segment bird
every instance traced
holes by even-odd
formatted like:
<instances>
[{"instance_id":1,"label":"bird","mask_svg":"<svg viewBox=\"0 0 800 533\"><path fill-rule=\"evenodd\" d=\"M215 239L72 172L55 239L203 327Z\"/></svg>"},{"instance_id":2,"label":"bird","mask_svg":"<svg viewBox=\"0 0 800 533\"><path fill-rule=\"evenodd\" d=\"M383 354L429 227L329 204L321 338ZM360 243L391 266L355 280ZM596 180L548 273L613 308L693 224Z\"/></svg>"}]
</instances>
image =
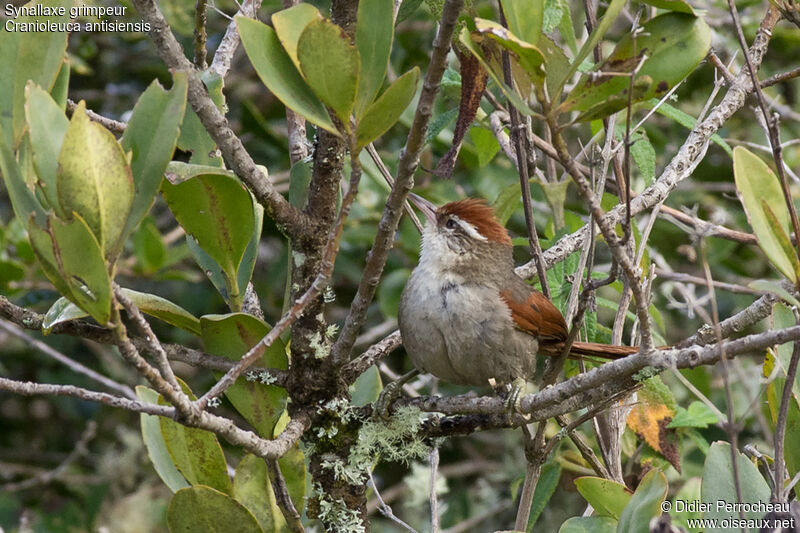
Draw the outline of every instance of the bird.
<instances>
[{"instance_id":1,"label":"bird","mask_svg":"<svg viewBox=\"0 0 800 533\"><path fill-rule=\"evenodd\" d=\"M568 331L564 317L554 304L515 273L511 238L491 207L482 199L468 198L438 206L411 192L409 199L426 217L418 265L413 270L403 290L398 311L398 323L405 351L417 368L452 384L480 386L494 382L513 386L516 391L514 401L518 401L519 389L535 375L537 354L555 356L563 352ZM570 357L620 358L638 352L638 348L574 341L569 350Z\"/></svg>"}]
</instances>

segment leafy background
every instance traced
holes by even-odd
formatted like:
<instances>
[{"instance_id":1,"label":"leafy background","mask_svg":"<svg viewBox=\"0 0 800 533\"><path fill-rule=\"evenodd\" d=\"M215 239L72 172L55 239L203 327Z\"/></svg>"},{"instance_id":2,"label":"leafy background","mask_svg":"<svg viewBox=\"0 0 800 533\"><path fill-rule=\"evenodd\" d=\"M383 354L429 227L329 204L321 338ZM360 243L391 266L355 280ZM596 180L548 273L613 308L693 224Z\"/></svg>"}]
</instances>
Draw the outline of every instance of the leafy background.
<instances>
[{"instance_id":1,"label":"leafy background","mask_svg":"<svg viewBox=\"0 0 800 533\"><path fill-rule=\"evenodd\" d=\"M136 415L76 400L21 397L0 393L0 483L52 468L69 453L90 420L97 421L97 437L89 443L89 452L54 483L30 491L0 492L0 526L11 532L24 519L37 531L166 531L165 510L170 494L155 473L144 451ZM525 468L519 431L492 431L446 441L441 449L444 528L484 514L477 531L513 523L511 496L518 488ZM82 32L70 35L69 50L72 71L70 97L103 115L124 120L152 78L169 87L171 77L144 34L91 34ZM184 239L170 239L177 223L161 198L125 247L117 278L127 287L164 296L196 315L227 312L226 303L192 259ZM527 234L518 199L504 203L519 182L516 171L480 120L469 131L450 182L419 172L414 189L437 203L475 195L507 206L512 236ZM266 165L283 192L290 190L284 107L265 90L241 50L224 86L228 116L255 160ZM697 494L710 444L727 436L677 379L665 375L666 389L652 392L669 397L688 414L676 435L682 469L679 473L628 429L622 443L629 474L636 475L647 462L664 468L671 496ZM329 322L341 321L360 278L362 261L371 245L387 189L373 165L363 157L366 175L344 234L334 276L336 302L326 308ZM670 196L669 206L689 209L703 219L748 232L749 226L735 192L730 154L714 143L693 176ZM0 289L17 303L44 313L58 296L38 272L21 225L15 220L7 196L0 197ZM545 467L537 502L552 494L550 505L540 505L537 527L554 532L568 517L580 515L589 497L577 492L573 479L590 472L570 444L565 442ZM358 346L365 347L393 328L401 288L416 261L419 238L409 220L403 220L369 319L369 332ZM731 387L741 441L771 450L769 415L753 400L765 388L760 377L763 353L734 360ZM385 499L413 526L426 529L428 477L425 464L382 464L375 470ZM406 1L403 6L408 17L397 25L389 77L419 66L424 68L441 3ZM279 317L283 304L288 260L286 241L266 217L253 279L268 318ZM749 280L776 277L759 248L712 237L704 241L715 279L746 285ZM687 134L685 126L658 114L648 121L634 169L633 190L639 190L661 170ZM13 339L1 337L0 373L32 381L89 385L83 379ZM461 83L456 62L451 63L438 100L421 167L431 170L451 145ZM681 226L661 218L655 224L649 250L651 257L659 256L676 271L703 276L692 237ZM657 280L654 293L657 331L667 343L691 335L703 322L687 308L672 282ZM120 381L133 384L136 377L107 348L75 338L54 335L45 342ZM800 35L794 26L779 24L759 76L763 78L794 66ZM706 64L691 75L670 103L691 116L699 114L714 82L714 71ZM765 142L750 113L742 112L730 119L719 134L731 145ZM192 49L192 3L172 0L159 2L188 53ZM704 367L681 373L722 411L726 403L718 369ZM736 50L723 2L704 4L718 50ZM392 172L410 123L410 108L376 146ZM555 235L541 186L531 186L540 234L546 236L545 248ZM598 330L610 324L621 287L617 283L599 293ZM753 295L717 291L720 317L729 316L752 302ZM746 35L751 39L766 5L761 2L738 2ZM199 347L198 338L154 320L155 331L162 340ZM574 231L585 217L582 203L570 186L565 204L567 228ZM211 372L179 364L178 373L198 391L214 383ZM798 80L777 85L768 92L797 110ZM556 0L547 4L552 12L569 10L573 28L582 29L584 17L581 6ZM229 22L214 10L209 11L209 43L212 50ZM550 285L556 294L574 260L555 266ZM785 139L800 137L796 112L781 123ZM481 17L496 18L494 3L477 0L470 6ZM402 351L387 359L388 367L399 373L411 368ZM800 147L788 146L783 155L791 169L800 166ZM393 531L397 528L373 513L373 531ZM442 383L434 386L441 395L463 393L467 389ZM260 11L262 20L282 6L267 0ZM629 22L619 19L609 35L624 36ZM529 260L523 238L514 253L519 262ZM219 1L215 7L230 15L237 9L232 2ZM123 1L131 21L139 20L135 10ZM238 451L226 446L225 451L235 465ZM590 125L572 130L587 139ZM704 289L688 287L698 299ZM325 14L329 4L314 3Z\"/></svg>"}]
</instances>

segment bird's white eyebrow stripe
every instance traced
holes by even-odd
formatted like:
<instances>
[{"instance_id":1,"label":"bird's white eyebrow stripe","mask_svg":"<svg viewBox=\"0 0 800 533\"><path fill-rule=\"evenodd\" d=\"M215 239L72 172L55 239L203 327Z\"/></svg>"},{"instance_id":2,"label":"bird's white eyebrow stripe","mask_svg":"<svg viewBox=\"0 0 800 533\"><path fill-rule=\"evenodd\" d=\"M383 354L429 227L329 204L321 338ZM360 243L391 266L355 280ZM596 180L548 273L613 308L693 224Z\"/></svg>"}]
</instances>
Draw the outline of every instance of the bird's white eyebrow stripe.
<instances>
[{"instance_id":1,"label":"bird's white eyebrow stripe","mask_svg":"<svg viewBox=\"0 0 800 533\"><path fill-rule=\"evenodd\" d=\"M456 215L451 215L451 218L456 221L467 234L471 237L477 240L483 241L487 241L487 238L483 235L476 229L474 225L461 219Z\"/></svg>"}]
</instances>

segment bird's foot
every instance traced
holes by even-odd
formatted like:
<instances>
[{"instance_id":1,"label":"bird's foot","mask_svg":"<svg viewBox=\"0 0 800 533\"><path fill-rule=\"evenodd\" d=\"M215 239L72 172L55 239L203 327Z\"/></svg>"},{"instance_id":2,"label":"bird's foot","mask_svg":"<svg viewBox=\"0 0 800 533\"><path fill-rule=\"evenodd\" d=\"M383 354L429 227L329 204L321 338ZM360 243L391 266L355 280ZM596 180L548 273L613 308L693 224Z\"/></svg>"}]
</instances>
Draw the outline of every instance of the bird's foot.
<instances>
[{"instance_id":1,"label":"bird's foot","mask_svg":"<svg viewBox=\"0 0 800 533\"><path fill-rule=\"evenodd\" d=\"M528 419L531 415L521 412L521 400L526 390L526 381L522 378L515 378L510 385L510 390L507 395L505 401L506 413L510 421L513 421L515 415L520 415L524 418Z\"/></svg>"},{"instance_id":2,"label":"bird's foot","mask_svg":"<svg viewBox=\"0 0 800 533\"><path fill-rule=\"evenodd\" d=\"M375 402L373 408L373 414L385 421L389 420L390 416L389 409L393 401L399 397L403 386L420 373L418 369L412 371L385 385L378 398Z\"/></svg>"}]
</instances>

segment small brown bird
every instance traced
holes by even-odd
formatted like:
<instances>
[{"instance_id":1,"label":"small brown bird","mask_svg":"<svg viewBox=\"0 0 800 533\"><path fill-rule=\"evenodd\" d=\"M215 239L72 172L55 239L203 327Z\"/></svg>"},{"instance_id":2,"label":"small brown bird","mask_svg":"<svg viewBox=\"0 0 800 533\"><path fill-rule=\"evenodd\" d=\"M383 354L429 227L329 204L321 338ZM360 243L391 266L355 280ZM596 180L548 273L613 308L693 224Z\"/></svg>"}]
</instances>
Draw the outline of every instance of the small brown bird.
<instances>
[{"instance_id":1,"label":"small brown bird","mask_svg":"<svg viewBox=\"0 0 800 533\"><path fill-rule=\"evenodd\" d=\"M491 380L516 386L535 375L536 354L560 355L568 332L562 313L544 295L527 284L515 273L512 255L512 242L506 230L498 221L492 208L479 199L465 199L438 207L413 193L409 198L425 215L427 222L422 237L422 247L418 266L413 271L403 291L398 316L399 327L406 351L416 367L451 383L478 386L485 385ZM569 355L581 357L619 358L637 352L638 348L575 341Z\"/></svg>"}]
</instances>

